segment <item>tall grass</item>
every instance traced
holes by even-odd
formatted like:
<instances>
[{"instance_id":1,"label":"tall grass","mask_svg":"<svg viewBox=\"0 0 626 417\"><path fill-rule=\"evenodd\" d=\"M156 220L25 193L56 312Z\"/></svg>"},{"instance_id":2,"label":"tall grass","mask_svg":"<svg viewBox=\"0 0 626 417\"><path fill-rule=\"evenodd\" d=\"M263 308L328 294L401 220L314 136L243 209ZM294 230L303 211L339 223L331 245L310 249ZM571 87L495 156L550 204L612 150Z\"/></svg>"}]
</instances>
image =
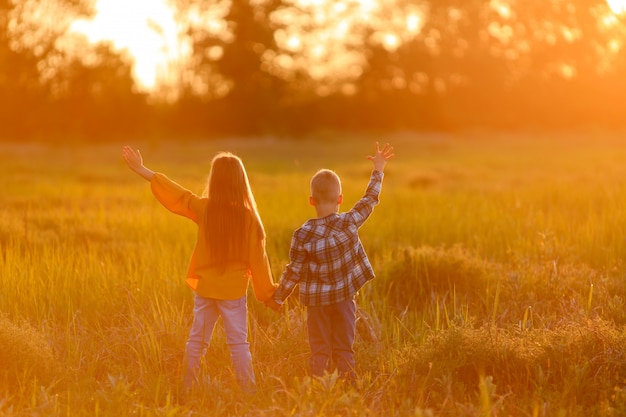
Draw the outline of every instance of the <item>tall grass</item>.
<instances>
[{"instance_id":1,"label":"tall grass","mask_svg":"<svg viewBox=\"0 0 626 417\"><path fill-rule=\"evenodd\" d=\"M254 398L243 398L235 383L223 332L218 326L204 363L205 384L190 395L180 389L182 354L191 320L192 296L182 281L195 235L194 224L169 213L153 200L148 185L123 166L119 144L75 146L0 144L0 398L0 415L291 416L553 416L618 416L626 409L624 386L626 305L624 277L626 206L626 143L607 134L593 137L445 136L389 136L398 156L388 164L381 201L360 234L378 276L359 293L356 351L359 379L354 387L331 375L319 380L308 378L305 311L293 297L278 315L250 297L250 337L260 391ZM287 260L292 231L314 213L307 200L309 176L321 167L334 168L343 179L345 210L363 193L371 166L364 156L371 153L375 138L338 138L324 141L238 140L187 142L137 143L148 165L200 193L203 188L212 155L219 150L231 150L243 156L267 232L270 261L277 281Z\"/></svg>"}]
</instances>

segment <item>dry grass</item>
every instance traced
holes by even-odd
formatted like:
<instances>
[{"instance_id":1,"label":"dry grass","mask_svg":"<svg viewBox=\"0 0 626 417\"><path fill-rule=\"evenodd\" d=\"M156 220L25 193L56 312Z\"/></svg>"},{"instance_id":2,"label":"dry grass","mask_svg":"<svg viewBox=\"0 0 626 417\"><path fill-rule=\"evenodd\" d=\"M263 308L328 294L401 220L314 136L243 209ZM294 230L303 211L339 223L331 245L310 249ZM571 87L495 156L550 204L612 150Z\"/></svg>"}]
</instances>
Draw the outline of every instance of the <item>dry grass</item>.
<instances>
[{"instance_id":1,"label":"dry grass","mask_svg":"<svg viewBox=\"0 0 626 417\"><path fill-rule=\"evenodd\" d=\"M0 286L0 415L8 416L364 416L620 416L626 412L625 281L626 240L621 232L626 221L626 149L619 138L608 135L591 138L475 137L389 138L397 148L397 158L388 165L381 203L362 230L362 239L378 276L360 292L356 352L360 378L353 388L331 375L318 381L306 377L308 349L303 308L294 299L277 315L250 297L250 335L260 391L254 398L243 398L234 382L223 332L218 327L205 361L206 385L186 396L180 386L182 353L191 319L191 296L182 279L196 230L191 222L173 216L155 202L146 184L127 170L120 158L121 144L75 147L0 145ZM309 176L320 167L334 168L343 179L346 207L355 202L364 188L370 166L364 156L371 151L371 138L351 138L330 143L232 140L202 143L194 142L137 144L149 165L200 193L213 153L227 148L240 154L246 164L268 234L268 251L277 280L286 261L292 231L313 213L307 202Z\"/></svg>"}]
</instances>

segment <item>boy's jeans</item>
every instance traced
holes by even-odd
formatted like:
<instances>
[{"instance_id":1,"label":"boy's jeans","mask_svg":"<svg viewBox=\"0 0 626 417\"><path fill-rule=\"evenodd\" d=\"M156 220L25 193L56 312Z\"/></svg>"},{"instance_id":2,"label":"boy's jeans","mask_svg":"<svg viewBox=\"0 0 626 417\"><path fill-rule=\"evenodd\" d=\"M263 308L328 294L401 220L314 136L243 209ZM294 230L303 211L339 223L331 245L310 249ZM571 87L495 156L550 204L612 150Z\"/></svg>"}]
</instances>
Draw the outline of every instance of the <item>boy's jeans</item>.
<instances>
[{"instance_id":1,"label":"boy's jeans","mask_svg":"<svg viewBox=\"0 0 626 417\"><path fill-rule=\"evenodd\" d=\"M310 365L312 376L322 376L325 371L331 372L331 361L336 367L339 375L350 380L356 378L353 346L356 328L356 303L352 298L335 304L320 306L307 306L307 315L308 333L311 352Z\"/></svg>"},{"instance_id":2,"label":"boy's jeans","mask_svg":"<svg viewBox=\"0 0 626 417\"><path fill-rule=\"evenodd\" d=\"M229 348L237 381L246 392L253 392L255 388L255 379L248 339L246 296L233 300L221 300L204 298L196 294L194 301L194 316L193 323L186 346L185 356L186 360L186 371L184 383L186 388L190 388L197 380L199 370L200 360L209 345L214 327L221 315L225 331L227 344Z\"/></svg>"}]
</instances>

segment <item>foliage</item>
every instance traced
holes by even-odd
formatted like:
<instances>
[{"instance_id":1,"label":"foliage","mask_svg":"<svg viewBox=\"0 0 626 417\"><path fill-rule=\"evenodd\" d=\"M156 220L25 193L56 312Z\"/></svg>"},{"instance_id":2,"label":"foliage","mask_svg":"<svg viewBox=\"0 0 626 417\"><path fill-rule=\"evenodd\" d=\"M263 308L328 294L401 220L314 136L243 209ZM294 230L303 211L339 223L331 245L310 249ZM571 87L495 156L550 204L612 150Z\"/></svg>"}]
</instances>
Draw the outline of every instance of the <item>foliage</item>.
<instances>
[{"instance_id":1,"label":"foliage","mask_svg":"<svg viewBox=\"0 0 626 417\"><path fill-rule=\"evenodd\" d=\"M0 5L0 92L4 98L0 106L0 121L3 127L2 140L35 139L57 140L62 135L65 140L89 137L91 141L101 139L105 135L134 133L139 124L143 132L150 130L145 112L147 103L145 95L135 92L135 86L128 57L113 52L110 45L92 45L68 33L72 20L92 12L90 2L83 0L28 0Z\"/></svg>"},{"instance_id":2,"label":"foliage","mask_svg":"<svg viewBox=\"0 0 626 417\"><path fill-rule=\"evenodd\" d=\"M0 91L5 99L1 106L2 140L29 139L102 141L111 136L153 136L292 135L305 136L331 130L350 131L388 130L445 131L473 128L521 129L546 128L555 130L599 126L622 128L621 100L626 90L622 75L626 62L622 52L626 34L623 14L614 14L603 0L462 1L396 0L374 4L363 2L315 2L314 6L291 0L245 1L173 1L183 33L180 43L191 45L189 62L175 64L177 80L149 94L139 91L132 75L132 57L113 51L108 44L93 45L69 32L71 20L93 12L93 3L84 0L6 1L0 2Z\"/></svg>"},{"instance_id":3,"label":"foliage","mask_svg":"<svg viewBox=\"0 0 626 417\"><path fill-rule=\"evenodd\" d=\"M45 335L39 331L26 321L22 321L15 323L10 320L4 315L0 315L0 363L2 367L0 371L0 377L4 384L18 388L25 389L24 385L31 379L43 384L50 384L58 370L55 355Z\"/></svg>"}]
</instances>

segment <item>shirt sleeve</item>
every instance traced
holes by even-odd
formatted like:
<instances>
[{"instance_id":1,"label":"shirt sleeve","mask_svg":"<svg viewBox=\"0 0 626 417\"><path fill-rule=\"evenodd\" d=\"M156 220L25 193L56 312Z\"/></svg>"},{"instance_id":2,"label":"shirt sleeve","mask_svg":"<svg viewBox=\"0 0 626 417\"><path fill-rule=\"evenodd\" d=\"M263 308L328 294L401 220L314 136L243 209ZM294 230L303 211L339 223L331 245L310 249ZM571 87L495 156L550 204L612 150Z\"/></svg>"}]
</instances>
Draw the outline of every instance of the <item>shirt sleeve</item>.
<instances>
[{"instance_id":1,"label":"shirt sleeve","mask_svg":"<svg viewBox=\"0 0 626 417\"><path fill-rule=\"evenodd\" d=\"M263 235L261 227L257 221L253 220L251 226L249 243L250 271L254 293L257 300L263 302L271 299L277 287L273 280L271 269L268 257L266 252L265 239Z\"/></svg>"},{"instance_id":2,"label":"shirt sleeve","mask_svg":"<svg viewBox=\"0 0 626 417\"><path fill-rule=\"evenodd\" d=\"M302 279L304 264L305 266L306 252L297 235L297 231L293 235L289 254L290 262L286 265L285 270L281 276L281 280L273 298L277 303L282 304L287 297L292 293L295 287L300 281Z\"/></svg>"},{"instance_id":3,"label":"shirt sleeve","mask_svg":"<svg viewBox=\"0 0 626 417\"><path fill-rule=\"evenodd\" d=\"M155 173L150 182L152 192L156 198L165 208L174 213L189 218L198 224L198 219L202 211L202 198L198 196L171 180L165 175L161 173Z\"/></svg>"},{"instance_id":4,"label":"shirt sleeve","mask_svg":"<svg viewBox=\"0 0 626 417\"><path fill-rule=\"evenodd\" d=\"M364 195L354 206L349 212L349 214L355 223L359 228L371 214L375 205L377 205L379 201L379 195L382 187L383 173L379 171L372 171L372 173L366 190Z\"/></svg>"}]
</instances>

